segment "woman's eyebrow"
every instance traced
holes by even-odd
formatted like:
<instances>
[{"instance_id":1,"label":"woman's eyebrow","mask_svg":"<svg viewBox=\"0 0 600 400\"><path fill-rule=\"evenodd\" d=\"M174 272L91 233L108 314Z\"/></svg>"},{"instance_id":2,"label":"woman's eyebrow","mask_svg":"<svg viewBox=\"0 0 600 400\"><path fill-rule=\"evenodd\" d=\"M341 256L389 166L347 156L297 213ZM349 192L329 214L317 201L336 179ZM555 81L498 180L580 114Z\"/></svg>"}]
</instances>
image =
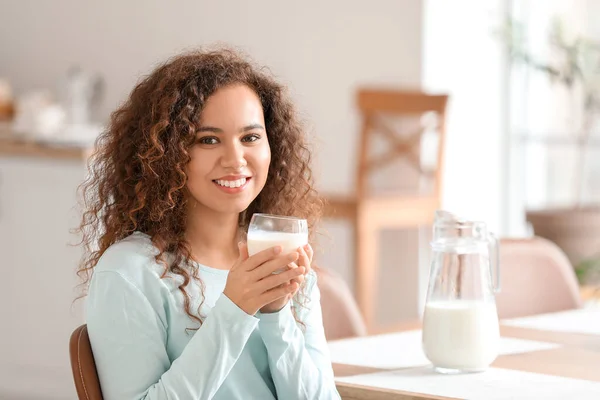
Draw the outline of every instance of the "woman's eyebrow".
<instances>
[{"instance_id":1,"label":"woman's eyebrow","mask_svg":"<svg viewBox=\"0 0 600 400\"><path fill-rule=\"evenodd\" d=\"M210 126L201 126L198 130L198 132L206 132L219 133L223 133L223 130L219 128ZM256 124L251 124L246 126L241 129L240 128L240 132L246 132L251 130L258 129L264 130L265 129L261 124L255 123Z\"/></svg>"}]
</instances>

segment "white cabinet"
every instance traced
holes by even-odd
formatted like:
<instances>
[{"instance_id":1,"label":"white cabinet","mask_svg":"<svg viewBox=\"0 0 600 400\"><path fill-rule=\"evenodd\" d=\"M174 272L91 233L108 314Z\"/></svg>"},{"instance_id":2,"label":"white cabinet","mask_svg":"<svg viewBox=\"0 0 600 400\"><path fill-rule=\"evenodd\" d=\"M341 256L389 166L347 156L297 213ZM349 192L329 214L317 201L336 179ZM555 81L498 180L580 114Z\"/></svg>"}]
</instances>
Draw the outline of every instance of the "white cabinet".
<instances>
[{"instance_id":1,"label":"white cabinet","mask_svg":"<svg viewBox=\"0 0 600 400\"><path fill-rule=\"evenodd\" d=\"M81 247L70 245L77 243L78 237L69 232L79 223L76 190L85 177L86 170L84 160L62 160L34 157L0 156L0 320L2 325L0 329L0 398L37 399L76 399L70 367L68 351L69 336L75 327L83 323L83 299L73 303L77 293L78 280L76 270L81 253Z\"/></svg>"}]
</instances>

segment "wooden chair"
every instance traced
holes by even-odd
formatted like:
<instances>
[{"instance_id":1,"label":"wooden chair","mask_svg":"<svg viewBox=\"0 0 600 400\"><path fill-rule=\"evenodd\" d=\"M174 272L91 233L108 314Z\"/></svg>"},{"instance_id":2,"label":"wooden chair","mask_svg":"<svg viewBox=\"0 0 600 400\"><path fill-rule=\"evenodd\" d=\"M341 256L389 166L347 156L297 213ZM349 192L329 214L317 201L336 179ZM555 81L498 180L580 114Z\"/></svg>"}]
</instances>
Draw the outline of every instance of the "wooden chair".
<instances>
[{"instance_id":1,"label":"wooden chair","mask_svg":"<svg viewBox=\"0 0 600 400\"><path fill-rule=\"evenodd\" d=\"M432 224L435 210L440 208L443 172L446 106L448 95L434 95L418 92L360 89L357 94L358 107L362 115L362 126L358 151L358 161L356 171L356 186L354 194L350 197L330 196L325 195L327 203L325 217L350 220L354 228L354 257L355 293L359 307L370 330L374 325L375 300L379 265L378 254L379 250L378 235L381 230L388 228L403 229ZM405 158L421 177L428 177L433 179L431 193L384 195L377 195L369 184L369 179L375 172L397 160ZM437 115L437 126L438 140L435 170L426 171L422 167L419 153L422 138L426 130L421 127L407 136L402 137L384 121L383 117L419 117L431 112ZM373 157L370 153L376 134L386 141L388 152L381 156Z\"/></svg>"},{"instance_id":2,"label":"wooden chair","mask_svg":"<svg viewBox=\"0 0 600 400\"><path fill-rule=\"evenodd\" d=\"M87 330L87 325L85 324L75 329L70 338L69 349L71 365L78 399L83 400L103 400L99 379L97 373L93 354Z\"/></svg>"}]
</instances>

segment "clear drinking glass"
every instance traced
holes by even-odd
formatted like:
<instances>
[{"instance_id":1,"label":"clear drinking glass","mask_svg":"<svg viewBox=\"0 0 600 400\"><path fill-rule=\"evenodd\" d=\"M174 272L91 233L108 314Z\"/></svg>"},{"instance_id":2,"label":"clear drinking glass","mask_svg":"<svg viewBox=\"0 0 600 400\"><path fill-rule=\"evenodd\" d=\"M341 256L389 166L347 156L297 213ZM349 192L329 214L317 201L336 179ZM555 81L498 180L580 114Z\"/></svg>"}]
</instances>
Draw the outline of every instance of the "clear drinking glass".
<instances>
[{"instance_id":1,"label":"clear drinking glass","mask_svg":"<svg viewBox=\"0 0 600 400\"><path fill-rule=\"evenodd\" d=\"M499 324L494 294L499 290L498 242L494 235L488 232L484 223L463 220L447 212L438 211L434 222L432 248L432 260L427 298L423 318L423 351L438 372L445 373L475 372L485 370L497 357L499 349Z\"/></svg>"},{"instance_id":2,"label":"clear drinking glass","mask_svg":"<svg viewBox=\"0 0 600 400\"><path fill-rule=\"evenodd\" d=\"M248 230L247 241L249 255L251 256L263 250L280 245L283 249L282 254L290 253L307 244L308 244L308 225L306 220L294 217L255 213L252 217Z\"/></svg>"}]
</instances>

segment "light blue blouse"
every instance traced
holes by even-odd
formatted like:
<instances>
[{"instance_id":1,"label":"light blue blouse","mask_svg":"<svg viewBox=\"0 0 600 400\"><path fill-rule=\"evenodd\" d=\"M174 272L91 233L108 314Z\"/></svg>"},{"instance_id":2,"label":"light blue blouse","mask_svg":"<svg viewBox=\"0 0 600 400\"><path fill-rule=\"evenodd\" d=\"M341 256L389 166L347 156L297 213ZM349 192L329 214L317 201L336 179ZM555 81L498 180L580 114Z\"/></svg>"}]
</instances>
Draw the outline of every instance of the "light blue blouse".
<instances>
[{"instance_id":1,"label":"light blue blouse","mask_svg":"<svg viewBox=\"0 0 600 400\"><path fill-rule=\"evenodd\" d=\"M157 251L146 234L135 233L111 247L104 253L94 271L87 301L87 324L103 394L105 400L144 399L153 400L216 399L230 400L239 399L340 399L335 384L323 328L319 293L314 272L307 276L306 291L307 300L304 306L296 299L277 313L248 315L223 294L228 272L199 265L199 275L205 287L205 299L200 309L204 321L201 327L185 314L182 294L178 287L182 278L174 274L160 279L164 267L153 260ZM193 310L197 310L201 300L201 287L196 283L190 283L186 289L190 295ZM305 326L304 331L293 317L292 306Z\"/></svg>"}]
</instances>

